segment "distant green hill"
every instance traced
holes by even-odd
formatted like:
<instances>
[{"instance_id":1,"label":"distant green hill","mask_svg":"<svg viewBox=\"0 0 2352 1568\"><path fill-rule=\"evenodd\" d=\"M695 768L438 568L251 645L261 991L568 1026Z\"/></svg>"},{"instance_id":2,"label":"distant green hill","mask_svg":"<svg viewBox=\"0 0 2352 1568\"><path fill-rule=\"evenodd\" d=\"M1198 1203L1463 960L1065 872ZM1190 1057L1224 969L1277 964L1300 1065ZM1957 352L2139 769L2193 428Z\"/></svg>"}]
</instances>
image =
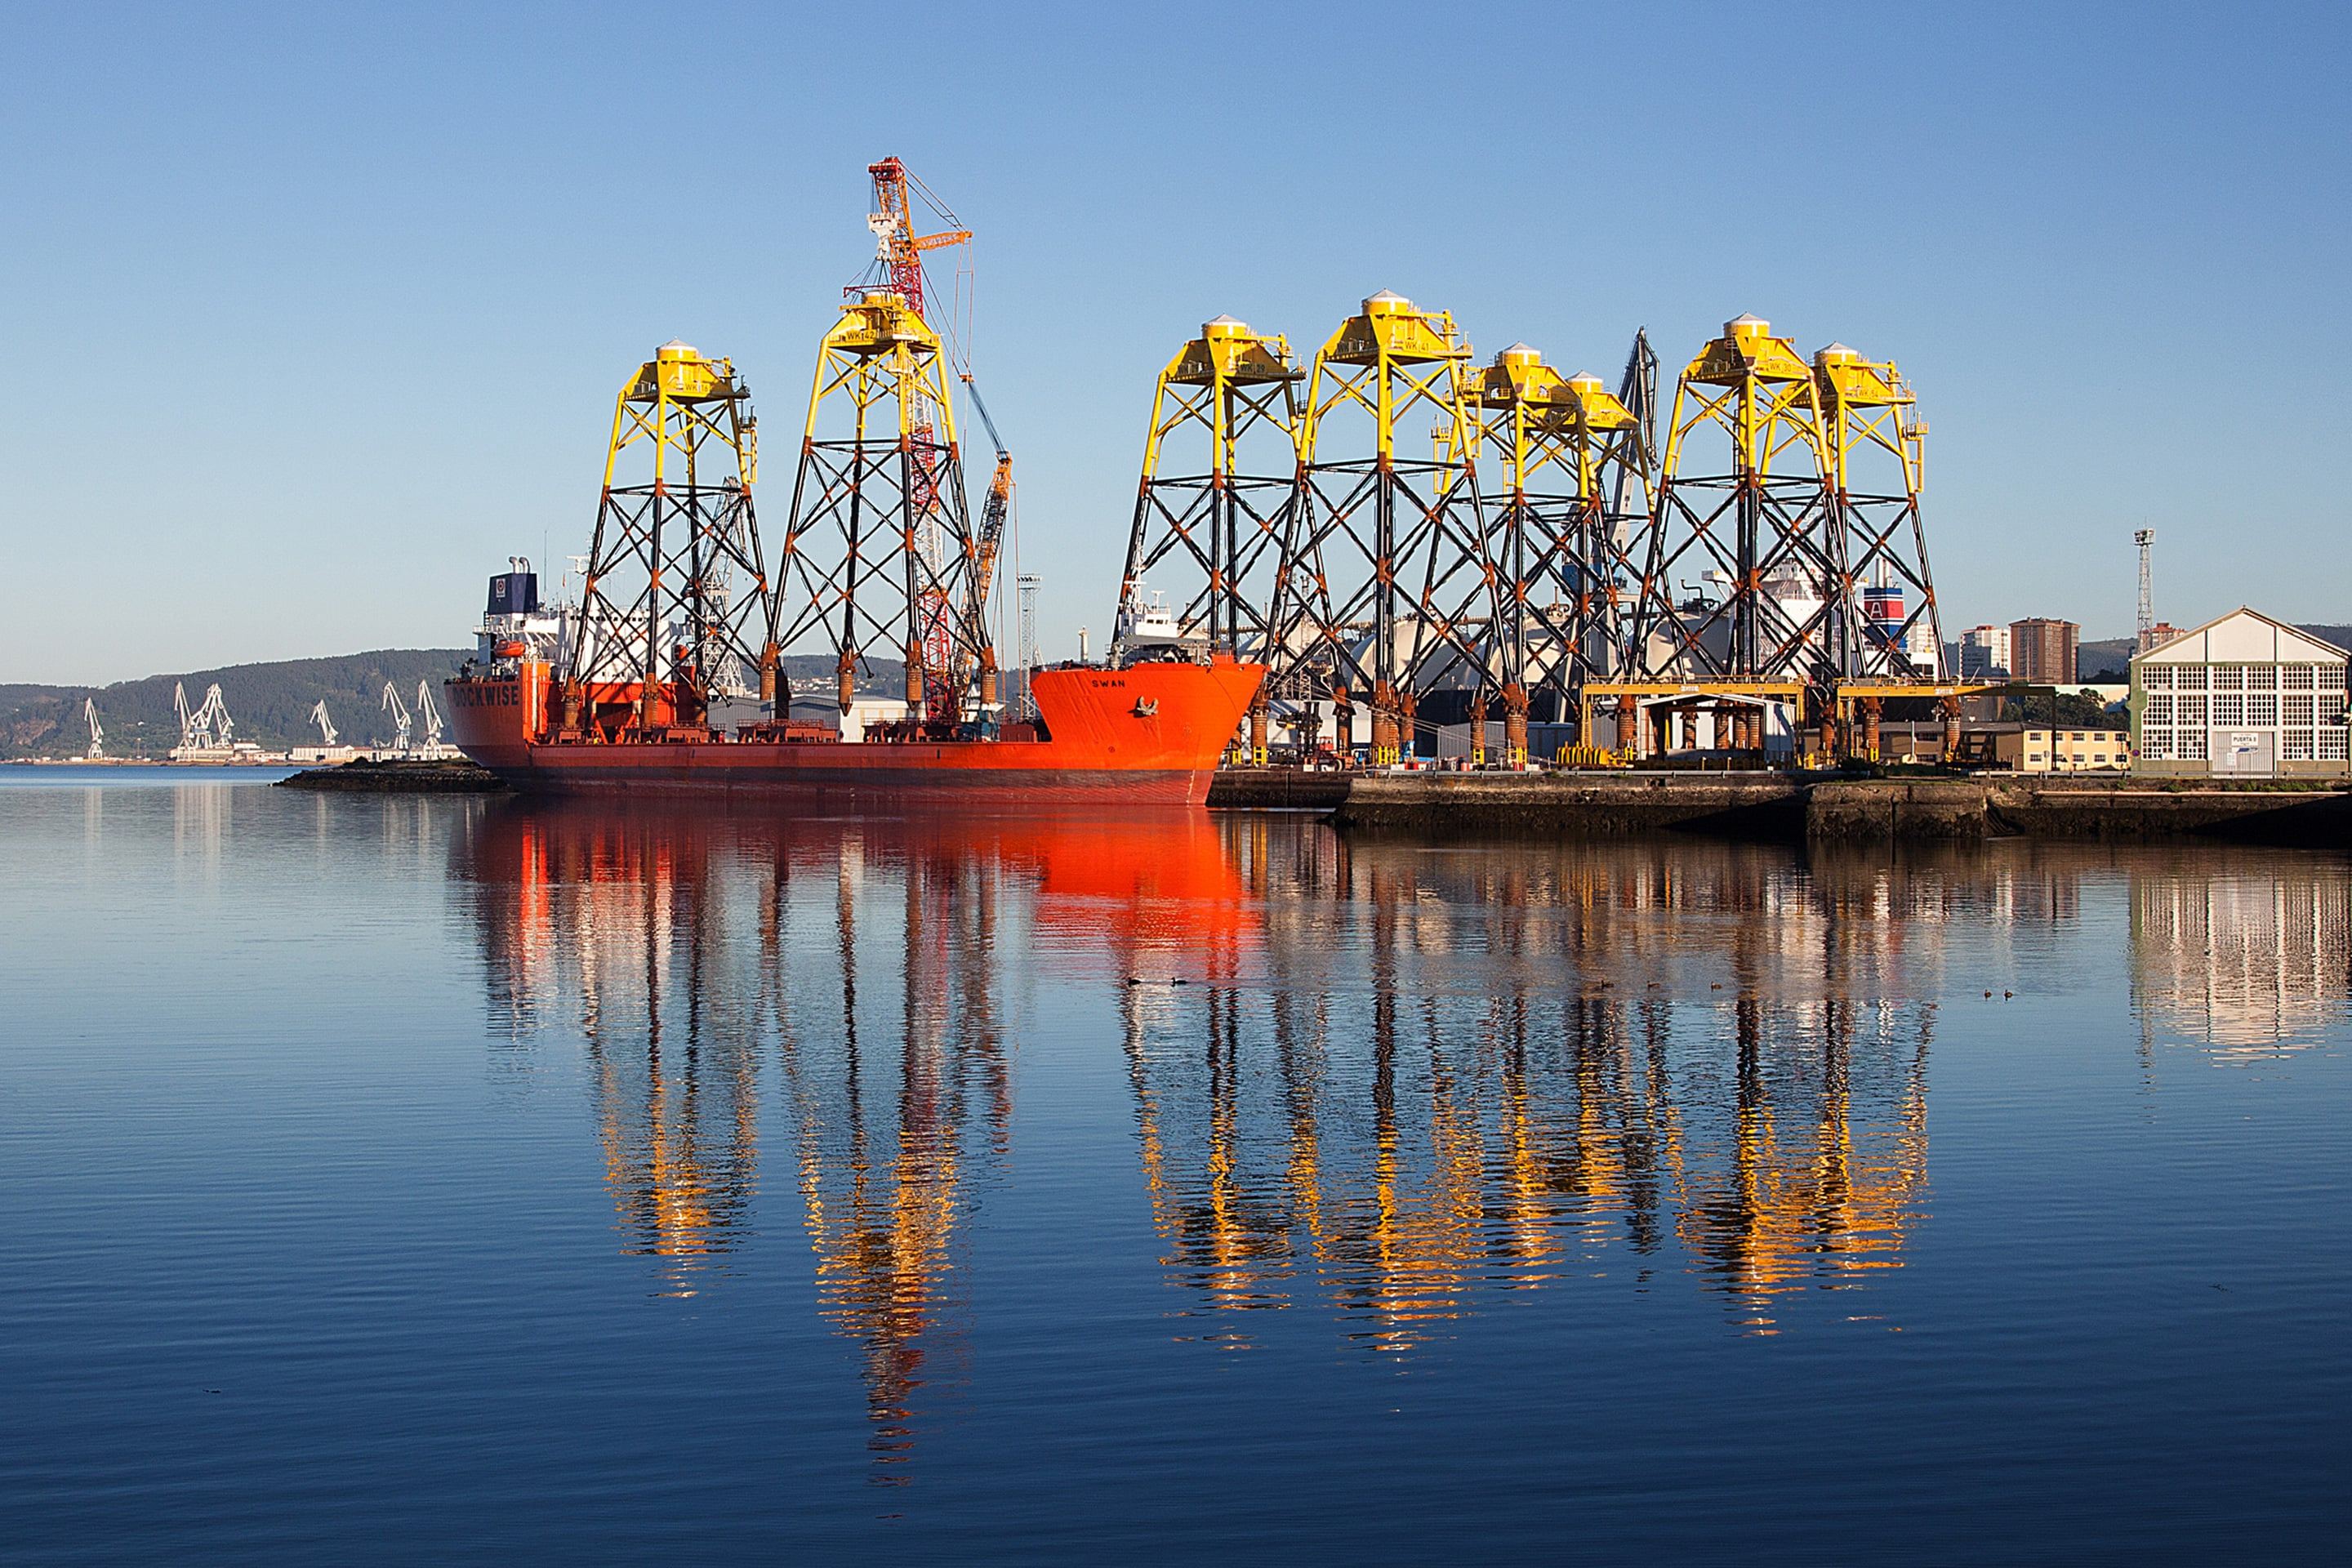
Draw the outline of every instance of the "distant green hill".
<instances>
[{"instance_id":1,"label":"distant green hill","mask_svg":"<svg viewBox=\"0 0 2352 1568\"><path fill-rule=\"evenodd\" d=\"M389 743L394 723L381 708L383 688L389 681L411 705L419 680L437 681L454 672L469 649L380 649L337 657L246 665L154 676L98 689L0 684L0 752L12 756L63 756L81 753L88 742L81 710L85 698L94 698L110 755L163 755L179 739L173 696L174 684L184 684L191 706L200 703L208 686L217 681L235 725L234 737L272 749L319 742L319 732L309 718L314 705L323 700L346 744Z\"/></svg>"},{"instance_id":2,"label":"distant green hill","mask_svg":"<svg viewBox=\"0 0 2352 1568\"><path fill-rule=\"evenodd\" d=\"M208 685L217 682L235 724L234 738L274 750L319 742L319 732L309 715L323 699L345 744L390 744L394 724L382 707L382 690L388 681L412 707L417 684L452 675L471 649L381 649L337 657L246 665L155 676L100 688L0 683L0 757L62 757L82 753L89 739L82 711L85 698L95 699L109 755L163 757L179 740L173 686L184 683L191 706L201 703ZM825 656L789 656L783 662L786 678L796 681L830 680L834 661ZM903 684L902 666L896 660L875 659L862 689L896 695Z\"/></svg>"}]
</instances>

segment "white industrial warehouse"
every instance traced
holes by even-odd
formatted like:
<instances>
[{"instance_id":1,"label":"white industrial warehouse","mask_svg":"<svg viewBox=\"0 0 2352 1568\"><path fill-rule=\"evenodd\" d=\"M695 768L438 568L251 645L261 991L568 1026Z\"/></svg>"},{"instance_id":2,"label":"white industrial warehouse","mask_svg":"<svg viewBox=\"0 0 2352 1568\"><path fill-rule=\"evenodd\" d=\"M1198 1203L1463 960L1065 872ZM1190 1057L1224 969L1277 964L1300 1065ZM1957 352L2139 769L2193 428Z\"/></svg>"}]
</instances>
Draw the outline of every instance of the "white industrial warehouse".
<instances>
[{"instance_id":1,"label":"white industrial warehouse","mask_svg":"<svg viewBox=\"0 0 2352 1568\"><path fill-rule=\"evenodd\" d=\"M2132 658L2130 703L2136 772L2157 776L2251 778L2344 776L2352 772L2347 751L2347 651L2243 606Z\"/></svg>"}]
</instances>

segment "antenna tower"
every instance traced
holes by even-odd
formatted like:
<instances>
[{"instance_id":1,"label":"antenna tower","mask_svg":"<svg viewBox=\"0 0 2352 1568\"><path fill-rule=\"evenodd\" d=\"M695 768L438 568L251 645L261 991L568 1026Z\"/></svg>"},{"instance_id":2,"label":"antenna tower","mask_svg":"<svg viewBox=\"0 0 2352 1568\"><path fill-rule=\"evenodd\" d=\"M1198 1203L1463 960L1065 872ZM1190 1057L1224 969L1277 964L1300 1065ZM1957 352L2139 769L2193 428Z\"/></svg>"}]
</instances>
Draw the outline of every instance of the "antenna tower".
<instances>
[{"instance_id":1,"label":"antenna tower","mask_svg":"<svg viewBox=\"0 0 2352 1568\"><path fill-rule=\"evenodd\" d=\"M2137 616L2137 651L2146 653L2151 647L2155 624L2152 580L2152 550L2154 530L2144 528L2135 531L2135 542L2137 548L2138 578Z\"/></svg>"}]
</instances>

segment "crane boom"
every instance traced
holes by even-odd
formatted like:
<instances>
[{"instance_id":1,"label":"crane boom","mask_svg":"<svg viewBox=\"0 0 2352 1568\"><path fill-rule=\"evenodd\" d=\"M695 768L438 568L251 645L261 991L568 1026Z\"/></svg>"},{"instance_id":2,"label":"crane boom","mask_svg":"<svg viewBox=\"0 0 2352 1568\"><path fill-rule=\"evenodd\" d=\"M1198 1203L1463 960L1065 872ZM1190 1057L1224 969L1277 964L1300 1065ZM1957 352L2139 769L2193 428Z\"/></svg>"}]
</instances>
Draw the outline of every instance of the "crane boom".
<instances>
[{"instance_id":1,"label":"crane boom","mask_svg":"<svg viewBox=\"0 0 2352 1568\"><path fill-rule=\"evenodd\" d=\"M996 465L983 505L975 577L975 601L984 603L992 588L993 570L1001 547L1013 489L1012 472L1013 457L1005 445L971 374L967 371L961 377L989 436L995 453Z\"/></svg>"},{"instance_id":2,"label":"crane boom","mask_svg":"<svg viewBox=\"0 0 2352 1568\"><path fill-rule=\"evenodd\" d=\"M381 707L394 718L395 725L395 748L404 752L409 750L412 716L393 683L387 680L383 689Z\"/></svg>"},{"instance_id":3,"label":"crane boom","mask_svg":"<svg viewBox=\"0 0 2352 1568\"><path fill-rule=\"evenodd\" d=\"M86 697L84 716L89 731L89 756L94 758L103 756L103 732L94 704L94 698Z\"/></svg>"},{"instance_id":4,"label":"crane boom","mask_svg":"<svg viewBox=\"0 0 2352 1568\"><path fill-rule=\"evenodd\" d=\"M338 732L330 717L326 704L322 699L314 705L310 719L320 728L323 746L333 747L337 743Z\"/></svg>"}]
</instances>

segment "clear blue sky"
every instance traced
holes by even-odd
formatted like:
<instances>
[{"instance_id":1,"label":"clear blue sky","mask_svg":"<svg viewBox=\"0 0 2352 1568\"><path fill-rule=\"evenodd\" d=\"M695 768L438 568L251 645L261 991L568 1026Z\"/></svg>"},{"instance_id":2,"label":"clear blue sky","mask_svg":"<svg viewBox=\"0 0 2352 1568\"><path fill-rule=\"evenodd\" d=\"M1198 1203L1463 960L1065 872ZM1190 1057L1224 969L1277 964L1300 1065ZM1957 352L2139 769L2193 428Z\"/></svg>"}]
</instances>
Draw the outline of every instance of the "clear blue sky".
<instances>
[{"instance_id":1,"label":"clear blue sky","mask_svg":"<svg viewBox=\"0 0 2352 1568\"><path fill-rule=\"evenodd\" d=\"M2131 627L2134 526L2158 530L2158 611L2183 625L2243 602L2294 620L2352 620L2344 465L2352 304L2345 296L2348 19L2341 7L1894 6L922 6L863 8L11 6L0 181L1 679L92 681L234 661L460 641L501 558L584 548L613 391L656 343L678 335L748 371L769 437L761 515L780 537L813 345L869 250L863 165L897 153L980 230L978 367L1020 463L1027 563L1045 572L1047 651L1108 618L1155 371L1202 320L1226 310L1312 347L1361 296L1385 286L1454 311L1482 354L1524 338L1561 365L1612 372L1644 323L1672 371L1729 316L1752 310L1811 348L1834 337L1904 365L1930 420L1928 518L1947 626L2058 614L2109 636Z\"/></svg>"}]
</instances>

